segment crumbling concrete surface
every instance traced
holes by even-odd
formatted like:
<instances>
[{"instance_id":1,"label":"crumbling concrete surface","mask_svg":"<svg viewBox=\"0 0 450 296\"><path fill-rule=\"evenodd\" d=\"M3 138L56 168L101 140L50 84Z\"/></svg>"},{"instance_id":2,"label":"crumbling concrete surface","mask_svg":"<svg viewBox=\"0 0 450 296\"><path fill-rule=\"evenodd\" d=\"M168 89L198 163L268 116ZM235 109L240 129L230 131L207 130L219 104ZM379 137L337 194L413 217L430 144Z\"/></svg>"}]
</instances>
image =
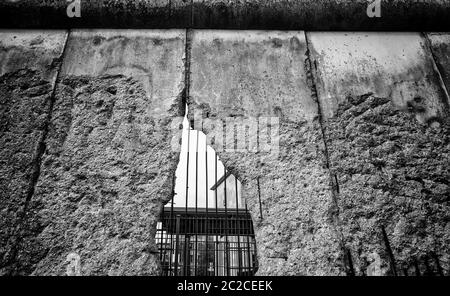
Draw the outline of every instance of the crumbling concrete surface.
<instances>
[{"instance_id":1,"label":"crumbling concrete surface","mask_svg":"<svg viewBox=\"0 0 450 296\"><path fill-rule=\"evenodd\" d=\"M17 250L17 245L20 239L24 212L33 192L33 188L39 173L38 163L43 138L48 124L51 101L51 96L66 36L65 32L2 31L0 35L0 274L5 274L15 261Z\"/></svg>"},{"instance_id":2,"label":"crumbling concrete surface","mask_svg":"<svg viewBox=\"0 0 450 296\"><path fill-rule=\"evenodd\" d=\"M34 0L9 0L0 2L0 26L11 28L132 28L160 29L165 28L233 29L284 30L375 30L425 31L448 30L450 26L449 12L450 8L450 0L391 0L387 1L375 0L182 0L141 0L137 1L123 0L85 0L81 1L53 0L38 1ZM79 4L78 16L69 17L66 11L68 7L75 7Z\"/></svg>"},{"instance_id":3,"label":"crumbling concrete surface","mask_svg":"<svg viewBox=\"0 0 450 296\"><path fill-rule=\"evenodd\" d=\"M189 99L190 118L197 112L202 112L204 124L193 128L202 129L210 139L212 145L226 166L243 183L243 193L253 218L257 244L260 275L343 275L344 271L340 236L334 224L336 209L332 198L325 158L322 135L320 129L317 104L313 99L311 87L308 83L307 58L307 50L304 32L256 32L194 31L191 40L191 69ZM228 132L234 133L235 128L246 134L243 125L234 120L268 120L268 125L263 124L256 141L257 133L247 132L246 141L258 142L257 146L248 145L241 151L237 151L235 139L244 140L238 136L232 136L231 141L223 143L227 150L222 149L219 125L225 124ZM272 132L271 141L263 141L263 134L279 128L279 135ZM215 120L216 124L207 124Z\"/></svg>"},{"instance_id":4,"label":"crumbling concrete surface","mask_svg":"<svg viewBox=\"0 0 450 296\"><path fill-rule=\"evenodd\" d=\"M449 220L450 175L449 112L446 92L426 41L421 35L413 33L400 34L328 33L310 33L309 38L314 58L318 97L323 117L323 124L331 172L334 177L339 209L339 221L345 240L345 245L352 260L354 272L359 275L382 275L449 274L450 225Z\"/></svg>"},{"instance_id":5,"label":"crumbling concrete surface","mask_svg":"<svg viewBox=\"0 0 450 296\"><path fill-rule=\"evenodd\" d=\"M448 34L375 33L248 31L191 31L165 30L81 30L69 33L63 32L0 31L0 274L43 275L159 275L158 251L155 241L156 224L163 205L173 197L174 177L179 155L180 120L175 117L184 115L186 98L194 128L203 131L227 168L242 182L244 195L253 219L261 275L381 275L450 274L449 106Z\"/></svg>"},{"instance_id":6,"label":"crumbling concrete surface","mask_svg":"<svg viewBox=\"0 0 450 296\"><path fill-rule=\"evenodd\" d=\"M184 61L185 35L183 31L75 31L70 34L60 78L57 85L53 110L38 182L26 214L26 232L19 251L18 260L22 265L16 271L38 275L158 275L157 250L154 239L157 221L163 202L167 202L172 196L174 174L179 155L170 149L172 118L183 114L182 94L184 87Z\"/></svg>"}]
</instances>

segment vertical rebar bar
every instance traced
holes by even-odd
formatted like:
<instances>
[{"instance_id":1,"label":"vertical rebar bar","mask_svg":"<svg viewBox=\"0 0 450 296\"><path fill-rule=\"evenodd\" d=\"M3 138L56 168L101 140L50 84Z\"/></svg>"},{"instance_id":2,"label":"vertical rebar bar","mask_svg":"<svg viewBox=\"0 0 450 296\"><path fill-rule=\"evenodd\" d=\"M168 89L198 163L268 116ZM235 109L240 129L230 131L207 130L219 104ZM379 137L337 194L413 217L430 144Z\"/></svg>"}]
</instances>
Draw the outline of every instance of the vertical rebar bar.
<instances>
[{"instance_id":1,"label":"vertical rebar bar","mask_svg":"<svg viewBox=\"0 0 450 296\"><path fill-rule=\"evenodd\" d=\"M258 198L259 202L260 216L261 221L263 218L263 214L262 205L260 189L260 179L261 178L257 177L257 182Z\"/></svg>"},{"instance_id":2,"label":"vertical rebar bar","mask_svg":"<svg viewBox=\"0 0 450 296\"><path fill-rule=\"evenodd\" d=\"M238 185L238 181L236 177L235 178L235 183L236 207L236 224L237 222L236 228L238 244L238 269L239 273L242 273L242 267L241 256L240 233L240 223L239 218L240 220L239 211L239 202Z\"/></svg>"},{"instance_id":3,"label":"vertical rebar bar","mask_svg":"<svg viewBox=\"0 0 450 296\"><path fill-rule=\"evenodd\" d=\"M188 121L188 125L187 148L187 152L186 171L186 182L185 201L185 218L188 223L187 219L188 215L189 189L189 172L190 152L190 137L191 129ZM188 248L187 241L187 235L185 235L184 238L184 248ZM183 265L184 274L186 274L186 264Z\"/></svg>"},{"instance_id":4,"label":"vertical rebar bar","mask_svg":"<svg viewBox=\"0 0 450 296\"><path fill-rule=\"evenodd\" d=\"M228 184L227 180L231 175L223 165L220 173L218 155L214 152L214 175L215 183L214 188L215 210L210 208L214 200L209 201L209 166L207 138L205 138L205 175L199 172L200 161L199 156L200 136L198 130L196 137L195 175L195 204L189 200L190 187L189 170L194 168L190 165L191 151L190 139L192 130L188 127L186 154L185 204L183 208L175 208L175 193L171 201L170 208L170 215L168 215L168 206L163 207L163 211L157 237L157 242L161 248L159 256L163 266L163 272L167 275L172 274L176 276L183 275L252 275L255 271L255 264L256 244L254 239L253 224L245 201L239 192L240 185L236 177ZM203 175L205 179L205 201L200 201L198 185ZM234 187L235 196L229 195L227 189ZM232 208L233 198L235 198L235 209ZM223 177L218 180L218 175L223 172ZM223 191L223 196L219 198L218 193ZM219 189L223 182L223 189Z\"/></svg>"},{"instance_id":5,"label":"vertical rebar bar","mask_svg":"<svg viewBox=\"0 0 450 296\"><path fill-rule=\"evenodd\" d=\"M209 263L209 212L209 208L208 210L209 205L208 200L209 202L208 190L209 192L208 181L208 151L207 153L208 147L207 142L207 138L205 135L205 179L206 189L205 187L206 209L206 227L205 231L206 249L206 259L205 270L205 274L208 275Z\"/></svg>"},{"instance_id":6,"label":"vertical rebar bar","mask_svg":"<svg viewBox=\"0 0 450 296\"><path fill-rule=\"evenodd\" d=\"M176 222L176 243L175 256L174 265L175 263L174 270L175 268L174 275L178 276L178 260L179 246L179 242L180 224L180 215L177 215Z\"/></svg>"},{"instance_id":7,"label":"vertical rebar bar","mask_svg":"<svg viewBox=\"0 0 450 296\"><path fill-rule=\"evenodd\" d=\"M248 274L249 275L251 275L251 270L252 266L251 257L252 251L251 253L250 236L251 232L249 230L251 229L249 228L250 224L249 221L245 221L247 222L245 223L249 225L246 228L248 232L246 235L247 243L247 249L248 247L247 254ZM245 207L246 213L248 216L248 211L247 204L245 201Z\"/></svg>"},{"instance_id":8,"label":"vertical rebar bar","mask_svg":"<svg viewBox=\"0 0 450 296\"><path fill-rule=\"evenodd\" d=\"M198 162L199 146L198 148L199 142L199 131L196 131L196 157L195 178L195 209L196 217L198 217ZM195 243L194 248L195 246L194 265L194 275L197 275L198 259L198 223L194 223L195 227L194 229L195 233Z\"/></svg>"},{"instance_id":9,"label":"vertical rebar bar","mask_svg":"<svg viewBox=\"0 0 450 296\"><path fill-rule=\"evenodd\" d=\"M229 252L229 243L228 239L229 227L228 215L227 206L227 185L226 187L227 181L227 172L225 167L224 169L224 198L225 218L225 225L226 223L225 230L225 253L226 261L225 259L226 271L226 275L230 277L230 271Z\"/></svg>"},{"instance_id":10,"label":"vertical rebar bar","mask_svg":"<svg viewBox=\"0 0 450 296\"><path fill-rule=\"evenodd\" d=\"M217 190L218 174L217 176L218 168L218 156L216 152L215 157L215 186L216 184L214 191L215 189L215 205L216 217L218 214L218 201ZM218 251L219 244L216 244L217 253L215 256L215 261L218 263L217 261L218 261L219 252ZM218 272L219 268L217 263L217 265L217 267L215 271L215 275L218 275ZM215 239L217 243L218 241L218 235L216 233Z\"/></svg>"}]
</instances>

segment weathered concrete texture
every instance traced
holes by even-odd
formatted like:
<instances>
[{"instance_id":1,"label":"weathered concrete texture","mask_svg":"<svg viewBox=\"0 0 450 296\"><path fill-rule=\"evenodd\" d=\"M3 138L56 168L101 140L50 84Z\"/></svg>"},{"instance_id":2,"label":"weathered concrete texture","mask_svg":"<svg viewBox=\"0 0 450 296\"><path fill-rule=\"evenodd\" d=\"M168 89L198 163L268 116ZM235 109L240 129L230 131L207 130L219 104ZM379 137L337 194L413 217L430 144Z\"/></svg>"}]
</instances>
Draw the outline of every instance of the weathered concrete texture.
<instances>
[{"instance_id":1,"label":"weathered concrete texture","mask_svg":"<svg viewBox=\"0 0 450 296\"><path fill-rule=\"evenodd\" d=\"M372 94L378 97L392 98L393 102L399 109L407 110L416 96L422 98L425 109L417 113L417 120L423 122L445 113L447 98L442 88L440 79L436 73L433 59L425 40L419 33L355 33L315 32L308 35L312 46L311 51L314 57L317 76L317 86L322 112L325 118L332 117L341 103L346 101L348 96Z\"/></svg>"},{"instance_id":2,"label":"weathered concrete texture","mask_svg":"<svg viewBox=\"0 0 450 296\"><path fill-rule=\"evenodd\" d=\"M47 127L53 89L60 59L66 37L66 33L62 31L48 32L14 31L0 31L0 38L0 274L5 273L9 266L14 262L20 224L38 172L37 162L39 157L43 135Z\"/></svg>"},{"instance_id":3,"label":"weathered concrete texture","mask_svg":"<svg viewBox=\"0 0 450 296\"><path fill-rule=\"evenodd\" d=\"M67 14L67 8L70 3L66 0L48 0L44 1L26 0L21 0L17 1L0 1L0 26L11 28L137 28L141 29L146 28L160 29L173 28L187 28L191 20L191 16L190 0L141 0L137 1L121 0L84 0L80 1L80 17L75 17L69 18Z\"/></svg>"},{"instance_id":4,"label":"weathered concrete texture","mask_svg":"<svg viewBox=\"0 0 450 296\"><path fill-rule=\"evenodd\" d=\"M412 31L429 30L445 30L448 25L448 17L450 10L450 1L415 1L403 0L381 1L381 18L369 18L367 14L368 5L375 1L359 0L300 0L294 1L274 0L193 0L193 28L243 29L324 30L367 30L371 31L382 30L408 30Z\"/></svg>"},{"instance_id":5,"label":"weathered concrete texture","mask_svg":"<svg viewBox=\"0 0 450 296\"><path fill-rule=\"evenodd\" d=\"M431 50L435 59L436 65L448 92L450 85L450 34L446 33L430 33L425 36L430 42ZM450 105L450 101L448 101L449 106Z\"/></svg>"},{"instance_id":6,"label":"weathered concrete texture","mask_svg":"<svg viewBox=\"0 0 450 296\"><path fill-rule=\"evenodd\" d=\"M310 33L309 38L314 59L318 98L320 103L331 171L336 178L336 189L338 193L339 215L346 245L352 257L356 274L413 274L419 273L437 274L449 272L450 241L449 204L450 190L448 181L450 177L449 163L449 113L447 97L425 40L418 34Z\"/></svg>"},{"instance_id":7,"label":"weathered concrete texture","mask_svg":"<svg viewBox=\"0 0 450 296\"><path fill-rule=\"evenodd\" d=\"M381 18L369 18L366 12L368 5L376 1L364 0L141 0L137 1L123 0L81 0L81 18L69 18L66 14L67 0L48 0L44 1L26 0L0 1L0 26L14 28L95 28L188 28L229 29L338 30L391 30L428 31L445 30L450 28L450 0L436 0L399 0L381 1Z\"/></svg>"},{"instance_id":8,"label":"weathered concrete texture","mask_svg":"<svg viewBox=\"0 0 450 296\"><path fill-rule=\"evenodd\" d=\"M173 180L179 154L170 150L170 142L173 135L170 126L173 117L183 115L182 95L184 87L184 61L185 35L183 31L116 31L77 31L70 34L60 80L57 86L55 103L38 183L26 217L27 230L19 255L19 260L23 265L15 270L36 275L64 275L68 269L83 275L158 275L157 250L154 239L157 219L163 203L172 197ZM75 257L73 264L67 261Z\"/></svg>"},{"instance_id":9,"label":"weathered concrete texture","mask_svg":"<svg viewBox=\"0 0 450 296\"><path fill-rule=\"evenodd\" d=\"M243 194L246 199L253 218L257 243L260 275L335 275L344 274L339 232L334 228L335 210L326 169L323 143L318 118L318 109L311 92L305 65L307 48L303 32L259 32L193 31L191 43L191 67L189 105L190 118L195 112L202 111L206 121L217 119L226 123L226 119L244 119L271 117L279 119L279 153L271 154L260 150L256 153L250 152L223 151L219 145L218 133L213 125L204 125L203 130L212 141L213 146L228 169L240 179L243 185ZM260 216L259 195L262 203L262 220ZM247 140L257 134L249 134ZM234 141L225 145L234 146ZM260 134L267 131L259 130Z\"/></svg>"}]
</instances>

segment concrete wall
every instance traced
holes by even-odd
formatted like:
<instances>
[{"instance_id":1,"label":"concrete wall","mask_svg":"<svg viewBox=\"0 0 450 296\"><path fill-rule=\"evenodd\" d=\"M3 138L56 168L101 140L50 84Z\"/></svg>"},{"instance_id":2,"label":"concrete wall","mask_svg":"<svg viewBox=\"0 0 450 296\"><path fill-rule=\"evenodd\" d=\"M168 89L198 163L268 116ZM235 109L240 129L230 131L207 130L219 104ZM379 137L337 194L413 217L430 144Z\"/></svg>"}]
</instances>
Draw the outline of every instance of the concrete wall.
<instances>
[{"instance_id":1,"label":"concrete wall","mask_svg":"<svg viewBox=\"0 0 450 296\"><path fill-rule=\"evenodd\" d=\"M411 274L428 272L439 273L439 268L449 269L448 247L449 243L448 205L449 199L449 112L448 95L436 66L427 37L417 33L390 34L386 33L310 33L309 36L316 80L318 101L322 112L324 134L326 141L331 174L334 179L333 187L338 201L340 224L348 251L352 258L356 274Z\"/></svg>"},{"instance_id":2,"label":"concrete wall","mask_svg":"<svg viewBox=\"0 0 450 296\"><path fill-rule=\"evenodd\" d=\"M48 127L52 106L52 96L60 60L67 35L64 31L54 32L37 32L1 31L0 36L0 59L1 63L0 94L1 105L0 114L1 125L0 134L0 172L0 210L1 214L0 241L0 265L2 269L15 264L20 242L23 236L22 227L26 210L30 201L34 194L34 188L39 176L41 155L44 149L43 142L48 132Z\"/></svg>"},{"instance_id":3,"label":"concrete wall","mask_svg":"<svg viewBox=\"0 0 450 296\"><path fill-rule=\"evenodd\" d=\"M449 269L448 250L449 241L448 206L449 189L448 120L449 108L447 91L437 66L448 61L447 51L434 54L427 36L416 33L307 33L305 39L304 32L200 32L194 31L191 44L190 111L201 110L205 116L219 119L279 116L279 154L275 158L259 153L218 152L225 165L242 180L244 191L254 218L261 274L281 275L298 274L338 274L376 275L401 274L439 274ZM213 139L215 130L205 128L205 132ZM441 43L445 43L445 36L440 36Z\"/></svg>"},{"instance_id":4,"label":"concrete wall","mask_svg":"<svg viewBox=\"0 0 450 296\"><path fill-rule=\"evenodd\" d=\"M243 192L254 220L260 267L259 274L289 275L298 273L309 274L344 274L339 262L340 256L340 238L334 227L334 205L331 194L319 118L319 111L308 82L308 74L305 65L307 47L304 32L264 32L194 31L191 43L191 69L189 99L189 110L203 110L208 117L223 119L224 124L227 118L274 117L279 118L279 156L265 153L222 151L213 144L220 158L233 174L241 180L244 188ZM260 195L262 205L262 218L258 199ZM204 130L205 134L213 138L210 130Z\"/></svg>"},{"instance_id":5,"label":"concrete wall","mask_svg":"<svg viewBox=\"0 0 450 296\"><path fill-rule=\"evenodd\" d=\"M181 130L173 129L172 119L184 114L184 103L188 103L191 120L201 112L204 124L194 126L207 134L223 162L240 181L254 222L260 275L326 275L449 274L449 146L448 47L449 37L445 34L393 33L341 33L282 31L79 30L68 32L1 31L1 67L0 86L1 111L0 274L69 275L155 275L159 273L157 250L154 239L157 219L163 204L172 198L175 171L179 156L171 147L172 136L181 136ZM261 133L271 134L270 141L265 143L241 126L232 127L258 145L236 151L234 139L224 144L211 120L229 127L234 123L250 119L260 120Z\"/></svg>"},{"instance_id":6,"label":"concrete wall","mask_svg":"<svg viewBox=\"0 0 450 296\"><path fill-rule=\"evenodd\" d=\"M55 89L50 121L45 124L49 132L42 141L45 148L40 161L40 173L33 194L26 207L24 220L20 226L20 241L16 245L16 255L2 269L7 273L50 275L65 274L71 257L79 255L81 268L78 273L85 275L158 274L157 253L154 241L156 222L163 202L167 202L171 197L178 154L170 149L172 117L183 115L182 97L184 86L184 55L185 31L76 31L71 32L65 48L64 60ZM21 94L16 100L24 104L33 99ZM2 216L2 221L10 223L10 219ZM13 168L17 175L23 172L19 169ZM31 33L23 32L24 37ZM2 183L12 182L6 179ZM2 200L7 200L8 194Z\"/></svg>"}]
</instances>

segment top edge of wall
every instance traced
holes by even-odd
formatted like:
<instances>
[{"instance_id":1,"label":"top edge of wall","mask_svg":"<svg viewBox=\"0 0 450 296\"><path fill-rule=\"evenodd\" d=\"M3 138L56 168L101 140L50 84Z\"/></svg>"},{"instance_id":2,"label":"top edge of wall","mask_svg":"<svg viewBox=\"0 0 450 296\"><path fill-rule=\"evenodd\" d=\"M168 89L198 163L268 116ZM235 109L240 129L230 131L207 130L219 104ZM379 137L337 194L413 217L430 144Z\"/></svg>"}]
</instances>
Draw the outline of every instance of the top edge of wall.
<instances>
[{"instance_id":1,"label":"top edge of wall","mask_svg":"<svg viewBox=\"0 0 450 296\"><path fill-rule=\"evenodd\" d=\"M0 4L0 28L47 29L92 28L166 29L173 28L265 30L306 30L317 31L321 30L348 31L450 31L450 0L297 0L134 0L48 0L44 1L26 0L2 0Z\"/></svg>"}]
</instances>

